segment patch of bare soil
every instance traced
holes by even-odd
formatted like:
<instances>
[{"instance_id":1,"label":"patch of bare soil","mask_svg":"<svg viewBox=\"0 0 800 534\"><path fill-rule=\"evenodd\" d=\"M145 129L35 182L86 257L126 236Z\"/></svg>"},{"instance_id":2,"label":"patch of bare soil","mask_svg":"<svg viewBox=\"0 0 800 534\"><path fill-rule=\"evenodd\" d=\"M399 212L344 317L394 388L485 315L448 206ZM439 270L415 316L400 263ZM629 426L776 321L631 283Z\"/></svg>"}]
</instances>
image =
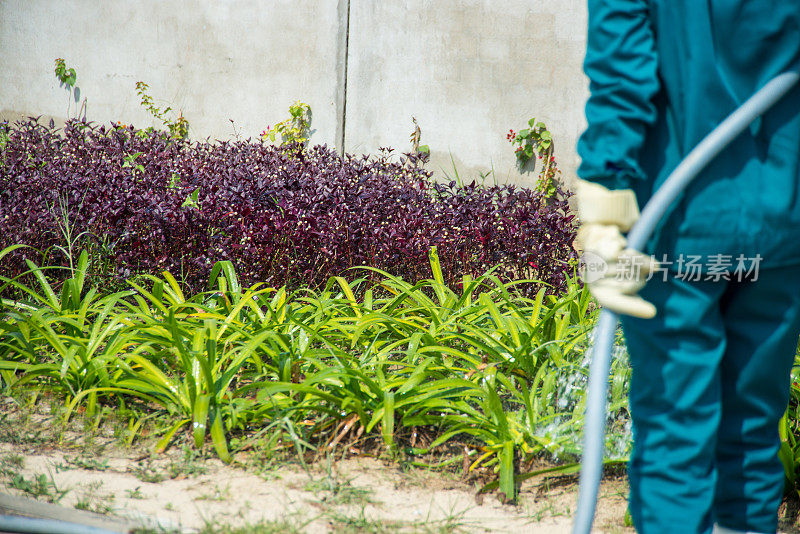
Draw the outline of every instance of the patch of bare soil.
<instances>
[{"instance_id":1,"label":"patch of bare soil","mask_svg":"<svg viewBox=\"0 0 800 534\"><path fill-rule=\"evenodd\" d=\"M91 440L75 431L60 432L60 441L54 437L55 417L40 413L12 418L7 411L0 421L0 493L57 502L60 506L92 511L130 520L141 527L140 532L268 533L387 532L460 532L569 533L577 495L576 477L541 477L524 481L517 506L501 504L493 493L476 499L478 487L467 483L456 474L413 468L402 469L395 464L368 457L317 462L309 466L287 462L277 465L240 454L231 466L187 448L176 447L164 454L154 455L146 449L124 447L118 436L91 435ZM624 477L607 479L602 486L596 522L597 532L621 533L634 531L624 526L627 486Z\"/></svg>"}]
</instances>

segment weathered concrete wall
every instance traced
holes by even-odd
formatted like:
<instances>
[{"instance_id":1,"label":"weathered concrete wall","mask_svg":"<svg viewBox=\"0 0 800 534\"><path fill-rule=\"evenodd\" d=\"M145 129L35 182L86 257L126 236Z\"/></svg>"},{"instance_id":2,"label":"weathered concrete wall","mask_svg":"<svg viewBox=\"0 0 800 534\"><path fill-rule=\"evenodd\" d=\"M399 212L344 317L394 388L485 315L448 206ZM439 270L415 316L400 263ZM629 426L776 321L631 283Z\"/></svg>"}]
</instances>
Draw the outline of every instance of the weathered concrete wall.
<instances>
[{"instance_id":1,"label":"weathered concrete wall","mask_svg":"<svg viewBox=\"0 0 800 534\"><path fill-rule=\"evenodd\" d=\"M0 89L0 111L63 117L67 109L67 91L59 87L53 72L53 59L60 57L76 70L81 97L88 100L88 119L98 121L120 120L141 127L155 124L139 102L134 83L145 80L157 105L183 111L190 123L192 138L232 138L231 118L243 135L257 136L266 126L287 118L289 106L299 98L309 103L313 112L314 141L333 143L337 125L337 37L340 32L337 0L137 0L1 0L0 5L0 72L4 76Z\"/></svg>"},{"instance_id":2,"label":"weathered concrete wall","mask_svg":"<svg viewBox=\"0 0 800 534\"><path fill-rule=\"evenodd\" d=\"M157 105L183 111L190 122L192 138L231 138L235 133L230 118L244 137L258 135L266 125L285 119L289 105L299 99L309 103L313 111L313 142L333 144L353 152L374 152L383 145L409 151L413 115L422 129L422 143L432 148L432 170L454 175L452 160L461 177L469 180L493 169L495 180L530 184L535 174L517 174L512 148L505 138L508 128L521 129L532 116L544 121L555 135L557 159L567 175L577 166L574 143L582 128L586 83L581 72L586 18L584 0L447 0L138 0L0 0L0 118L31 114L65 117L68 93L60 87L53 73L53 59L60 57L77 70L81 99L88 98L88 119L103 122L117 120L143 127L155 122L139 104L134 82L145 80Z\"/></svg>"},{"instance_id":3,"label":"weathered concrete wall","mask_svg":"<svg viewBox=\"0 0 800 534\"><path fill-rule=\"evenodd\" d=\"M397 0L391 1L351 0L350 53L347 97L346 150L369 153L384 145L408 150L413 115L421 126L422 142L432 148L432 168L454 175L451 155L460 177L471 179L493 169L498 182L530 183L536 174L518 175L511 145L505 140L508 129L522 130L532 116L545 122L554 135L557 160L567 175L576 168L575 142L584 125L583 108L588 89L581 70L585 46L586 11L582 0L508 0L500 3L490 0Z\"/></svg>"}]
</instances>

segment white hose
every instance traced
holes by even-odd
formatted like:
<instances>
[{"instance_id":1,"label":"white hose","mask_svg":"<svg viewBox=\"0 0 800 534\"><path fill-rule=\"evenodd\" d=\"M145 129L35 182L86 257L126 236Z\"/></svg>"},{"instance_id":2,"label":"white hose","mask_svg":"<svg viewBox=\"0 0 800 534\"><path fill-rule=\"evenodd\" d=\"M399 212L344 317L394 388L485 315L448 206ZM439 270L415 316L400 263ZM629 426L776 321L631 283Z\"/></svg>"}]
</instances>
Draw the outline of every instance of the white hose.
<instances>
[{"instance_id":1,"label":"white hose","mask_svg":"<svg viewBox=\"0 0 800 534\"><path fill-rule=\"evenodd\" d=\"M34 534L118 534L122 531L111 531L100 528L57 520L8 515L0 515L0 532Z\"/></svg>"},{"instance_id":2,"label":"white hose","mask_svg":"<svg viewBox=\"0 0 800 534\"><path fill-rule=\"evenodd\" d=\"M672 203L696 176L734 139L748 127L750 123L766 111L788 92L797 82L800 76L797 72L788 72L775 77L745 102L710 133L687 155L648 202L642 211L640 218L628 234L627 241L630 248L641 250ZM602 469L605 446L605 423L607 416L607 385L618 317L614 312L602 309L595 332L586 404L583 454L577 510L572 534L589 534L592 526Z\"/></svg>"}]
</instances>

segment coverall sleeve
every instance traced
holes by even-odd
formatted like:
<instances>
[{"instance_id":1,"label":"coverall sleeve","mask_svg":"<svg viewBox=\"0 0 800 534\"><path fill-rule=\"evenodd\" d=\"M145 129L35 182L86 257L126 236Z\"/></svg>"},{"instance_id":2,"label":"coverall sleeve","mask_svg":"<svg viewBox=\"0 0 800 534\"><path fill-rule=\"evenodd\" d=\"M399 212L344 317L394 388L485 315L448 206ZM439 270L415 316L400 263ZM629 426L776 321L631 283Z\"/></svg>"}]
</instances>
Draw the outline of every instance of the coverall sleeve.
<instances>
[{"instance_id":1,"label":"coverall sleeve","mask_svg":"<svg viewBox=\"0 0 800 534\"><path fill-rule=\"evenodd\" d=\"M656 119L656 109L652 100L659 90L658 65L653 28L648 0L588 0L588 38L584 70L590 81L590 95L585 108L587 127L578 142L577 149L582 162L578 170L579 178L599 183L612 189L629 188L633 180L645 180L646 176L641 167L639 157L647 129Z\"/></svg>"}]
</instances>

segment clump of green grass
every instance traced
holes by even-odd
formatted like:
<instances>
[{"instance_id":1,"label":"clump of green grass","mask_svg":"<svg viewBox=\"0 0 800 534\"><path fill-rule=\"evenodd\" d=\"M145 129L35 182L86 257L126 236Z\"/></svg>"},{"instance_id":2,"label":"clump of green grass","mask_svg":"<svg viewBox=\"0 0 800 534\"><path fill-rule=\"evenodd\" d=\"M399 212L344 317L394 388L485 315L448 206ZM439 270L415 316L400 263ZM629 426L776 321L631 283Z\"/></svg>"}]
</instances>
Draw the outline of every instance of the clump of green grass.
<instances>
[{"instance_id":1,"label":"clump of green grass","mask_svg":"<svg viewBox=\"0 0 800 534\"><path fill-rule=\"evenodd\" d=\"M63 499L70 490L61 488L56 483L51 474L46 474L42 473L36 474L31 478L26 477L20 473L13 473L7 479L7 485L8 487L19 491L35 499L42 499L51 503L57 503Z\"/></svg>"},{"instance_id":2,"label":"clump of green grass","mask_svg":"<svg viewBox=\"0 0 800 534\"><path fill-rule=\"evenodd\" d=\"M291 519L279 519L271 521L267 520L252 524L234 526L214 521L207 522L204 527L200 529L198 534L303 534L306 523L301 521L295 521Z\"/></svg>"},{"instance_id":3,"label":"clump of green grass","mask_svg":"<svg viewBox=\"0 0 800 534\"><path fill-rule=\"evenodd\" d=\"M87 255L81 254L70 277L59 290L51 286L39 267L28 263L36 287L0 275L0 291L9 286L25 298L0 301L0 372L5 385L15 391L44 388L63 401L60 411L65 421L78 411L99 425L110 409L129 418L122 432L130 444L146 425L156 425L158 451L176 442L189 443L194 455L212 449L224 462L232 462L235 451L262 445L276 455L294 453L303 463L308 453L320 457L343 450L366 451L415 462L435 451L467 450L465 471L495 473L498 490L513 502L526 460L546 454L573 455L579 451L575 432L583 413L584 354L596 314L588 291L572 279L563 295L549 295L544 288L531 298L515 292L516 282L504 283L490 272L478 278L464 277L458 287L447 286L435 248L429 256L432 278L412 284L383 271L368 269L379 283L333 277L321 291L241 286L230 262L220 262L213 268L207 291L188 296L170 273L129 281L130 289L104 296L89 286ZM144 481L155 481L167 475L144 464L137 475ZM621 382L611 409L624 415L625 380ZM175 468L188 475L197 470L191 458Z\"/></svg>"},{"instance_id":4,"label":"clump of green grass","mask_svg":"<svg viewBox=\"0 0 800 534\"><path fill-rule=\"evenodd\" d=\"M88 511L100 514L110 514L114 509L114 495L101 493L102 482L98 481L90 484L80 493L74 506L76 509Z\"/></svg>"},{"instance_id":5,"label":"clump of green grass","mask_svg":"<svg viewBox=\"0 0 800 534\"><path fill-rule=\"evenodd\" d=\"M327 505L365 505L374 502L372 498L372 491L368 488L358 487L351 484L352 480L345 480L334 472L330 457L328 457L326 464L326 469L322 476L315 477L311 476L310 480L305 487L305 491L311 491Z\"/></svg>"}]
</instances>

